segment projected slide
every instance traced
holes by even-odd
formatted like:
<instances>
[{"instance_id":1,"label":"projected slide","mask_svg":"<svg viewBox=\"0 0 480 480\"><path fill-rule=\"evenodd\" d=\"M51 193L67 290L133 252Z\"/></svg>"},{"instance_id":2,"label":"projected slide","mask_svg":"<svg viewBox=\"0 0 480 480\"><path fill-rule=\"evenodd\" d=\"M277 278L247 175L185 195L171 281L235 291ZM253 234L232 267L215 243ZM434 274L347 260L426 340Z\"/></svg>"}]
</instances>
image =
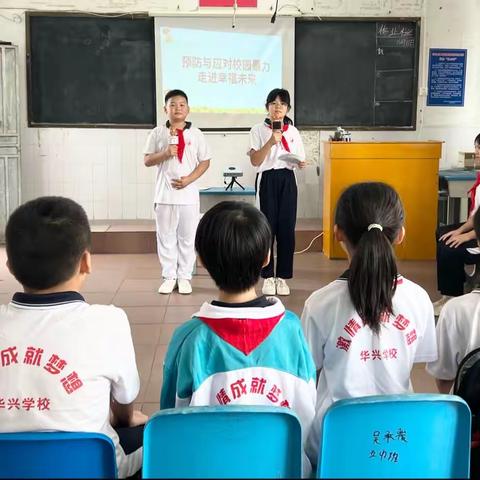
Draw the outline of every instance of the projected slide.
<instances>
[{"instance_id":1,"label":"projected slide","mask_svg":"<svg viewBox=\"0 0 480 480\"><path fill-rule=\"evenodd\" d=\"M267 35L203 30L186 28L174 28L162 26L160 30L161 70L163 95L170 89L179 88L187 92L192 113L219 114L263 114L265 110L264 104L267 93L272 89L282 86L282 39L280 35Z\"/></svg>"}]
</instances>

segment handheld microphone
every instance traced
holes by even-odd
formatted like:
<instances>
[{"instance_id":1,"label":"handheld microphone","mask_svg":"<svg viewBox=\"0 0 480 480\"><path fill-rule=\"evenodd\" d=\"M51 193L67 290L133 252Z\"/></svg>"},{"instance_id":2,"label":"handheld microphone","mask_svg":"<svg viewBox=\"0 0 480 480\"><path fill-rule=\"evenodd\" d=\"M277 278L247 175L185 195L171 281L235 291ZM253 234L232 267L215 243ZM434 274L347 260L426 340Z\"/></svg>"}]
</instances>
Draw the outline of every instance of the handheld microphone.
<instances>
[{"instance_id":1,"label":"handheld microphone","mask_svg":"<svg viewBox=\"0 0 480 480\"><path fill-rule=\"evenodd\" d=\"M177 145L179 144L179 140L178 136L174 135L173 135L169 137L169 145Z\"/></svg>"},{"instance_id":2,"label":"handheld microphone","mask_svg":"<svg viewBox=\"0 0 480 480\"><path fill-rule=\"evenodd\" d=\"M275 130L282 130L282 122L280 121L273 121L272 124L272 129Z\"/></svg>"}]
</instances>

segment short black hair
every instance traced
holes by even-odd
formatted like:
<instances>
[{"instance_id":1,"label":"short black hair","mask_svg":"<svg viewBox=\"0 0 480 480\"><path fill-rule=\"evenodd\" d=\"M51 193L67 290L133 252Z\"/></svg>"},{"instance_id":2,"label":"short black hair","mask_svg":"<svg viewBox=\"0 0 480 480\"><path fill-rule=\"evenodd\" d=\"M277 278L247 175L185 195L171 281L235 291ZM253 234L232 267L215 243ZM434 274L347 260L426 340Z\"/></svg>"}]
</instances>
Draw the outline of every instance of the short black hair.
<instances>
[{"instance_id":1,"label":"short black hair","mask_svg":"<svg viewBox=\"0 0 480 480\"><path fill-rule=\"evenodd\" d=\"M476 145L480 146L480 132L476 137L474 141L474 145Z\"/></svg>"},{"instance_id":2,"label":"short black hair","mask_svg":"<svg viewBox=\"0 0 480 480\"><path fill-rule=\"evenodd\" d=\"M91 247L91 234L87 216L83 208L71 199L51 196L38 198L21 205L11 214L6 227L6 249L9 266L14 276L23 286L33 290L44 290L60 284L70 279L74 274L83 253Z\"/></svg>"},{"instance_id":3,"label":"short black hair","mask_svg":"<svg viewBox=\"0 0 480 480\"><path fill-rule=\"evenodd\" d=\"M272 237L268 221L262 212L253 206L245 202L233 201L224 201L214 206L204 214L198 226L195 241L195 247L201 261L215 282L218 288L229 293L239 293L247 290L255 285L259 278L264 263L271 247Z\"/></svg>"},{"instance_id":4,"label":"short black hair","mask_svg":"<svg viewBox=\"0 0 480 480\"><path fill-rule=\"evenodd\" d=\"M188 98L185 92L181 90L177 89L173 89L175 90L171 90L166 93L164 101L166 106L169 99L173 97L178 96L184 97L188 105Z\"/></svg>"},{"instance_id":5,"label":"short black hair","mask_svg":"<svg viewBox=\"0 0 480 480\"><path fill-rule=\"evenodd\" d=\"M277 97L283 102L287 104L288 108L291 108L291 104L290 95L288 91L288 90L281 88L278 88L271 90L267 97L265 106L268 110L268 105L273 102L274 102Z\"/></svg>"}]
</instances>

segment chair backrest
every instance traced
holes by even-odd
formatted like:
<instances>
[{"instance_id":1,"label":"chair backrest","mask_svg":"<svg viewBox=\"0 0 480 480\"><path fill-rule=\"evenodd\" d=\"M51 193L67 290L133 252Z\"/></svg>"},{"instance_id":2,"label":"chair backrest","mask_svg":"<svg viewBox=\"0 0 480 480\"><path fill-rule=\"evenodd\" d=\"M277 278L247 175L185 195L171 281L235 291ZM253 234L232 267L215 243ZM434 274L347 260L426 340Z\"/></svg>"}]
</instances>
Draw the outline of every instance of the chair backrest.
<instances>
[{"instance_id":1,"label":"chair backrest","mask_svg":"<svg viewBox=\"0 0 480 480\"><path fill-rule=\"evenodd\" d=\"M467 404L457 396L449 395L411 394L407 395L373 396L338 401L329 408L324 417L321 444L317 474L317 478L468 478L469 472L471 415Z\"/></svg>"},{"instance_id":2,"label":"chair backrest","mask_svg":"<svg viewBox=\"0 0 480 480\"><path fill-rule=\"evenodd\" d=\"M286 408L253 406L222 406L220 407L194 407L163 410L154 415L147 423L144 433L144 450L142 474L143 478L276 478L300 477L302 472L302 440L300 423L296 415Z\"/></svg>"},{"instance_id":3,"label":"chair backrest","mask_svg":"<svg viewBox=\"0 0 480 480\"><path fill-rule=\"evenodd\" d=\"M115 448L111 439L106 435L94 433L50 432L24 432L20 433L0 433L0 478L115 478L117 474Z\"/></svg>"}]
</instances>

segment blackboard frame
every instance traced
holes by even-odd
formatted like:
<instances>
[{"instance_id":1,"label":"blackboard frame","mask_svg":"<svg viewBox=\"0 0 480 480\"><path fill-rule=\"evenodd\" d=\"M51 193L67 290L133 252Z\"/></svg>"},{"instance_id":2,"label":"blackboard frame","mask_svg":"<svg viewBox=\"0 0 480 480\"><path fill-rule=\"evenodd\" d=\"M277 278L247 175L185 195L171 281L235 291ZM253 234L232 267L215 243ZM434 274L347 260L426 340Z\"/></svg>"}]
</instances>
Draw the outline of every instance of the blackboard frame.
<instances>
[{"instance_id":1,"label":"blackboard frame","mask_svg":"<svg viewBox=\"0 0 480 480\"><path fill-rule=\"evenodd\" d=\"M418 85L419 77L419 60L421 39L420 35L421 17L327 17L307 16L305 17L297 17L295 23L295 40L297 32L297 24L305 22L315 22L320 23L335 22L339 23L354 22L376 23L381 22L389 23L404 22L415 23L415 36L416 40L415 51L415 57L413 81L412 110L412 124L408 126L385 126L373 125L358 126L343 124L341 126L353 131L415 131L417 122ZM298 107L295 110L295 123L299 130L331 130L336 128L339 124L327 124L315 125L297 124L297 115ZM299 70L296 67L297 60L295 55L294 65L295 77L294 76L295 93L297 91Z\"/></svg>"},{"instance_id":2,"label":"blackboard frame","mask_svg":"<svg viewBox=\"0 0 480 480\"><path fill-rule=\"evenodd\" d=\"M33 121L33 110L32 99L33 92L31 56L31 17L78 17L97 18L101 17L108 18L152 19L152 30L153 50L155 51L155 44L154 25L153 18L147 14L113 13L104 13L98 14L83 12L65 12L57 11L33 12L25 11L26 21L26 62L27 84L27 119L28 127L67 128L104 128L127 129L150 129L155 127L157 122L156 101L156 79L155 52L152 56L152 69L153 73L152 90L154 108L153 111L153 122L129 124L125 123L94 123L84 122L80 123L40 122Z\"/></svg>"}]
</instances>

